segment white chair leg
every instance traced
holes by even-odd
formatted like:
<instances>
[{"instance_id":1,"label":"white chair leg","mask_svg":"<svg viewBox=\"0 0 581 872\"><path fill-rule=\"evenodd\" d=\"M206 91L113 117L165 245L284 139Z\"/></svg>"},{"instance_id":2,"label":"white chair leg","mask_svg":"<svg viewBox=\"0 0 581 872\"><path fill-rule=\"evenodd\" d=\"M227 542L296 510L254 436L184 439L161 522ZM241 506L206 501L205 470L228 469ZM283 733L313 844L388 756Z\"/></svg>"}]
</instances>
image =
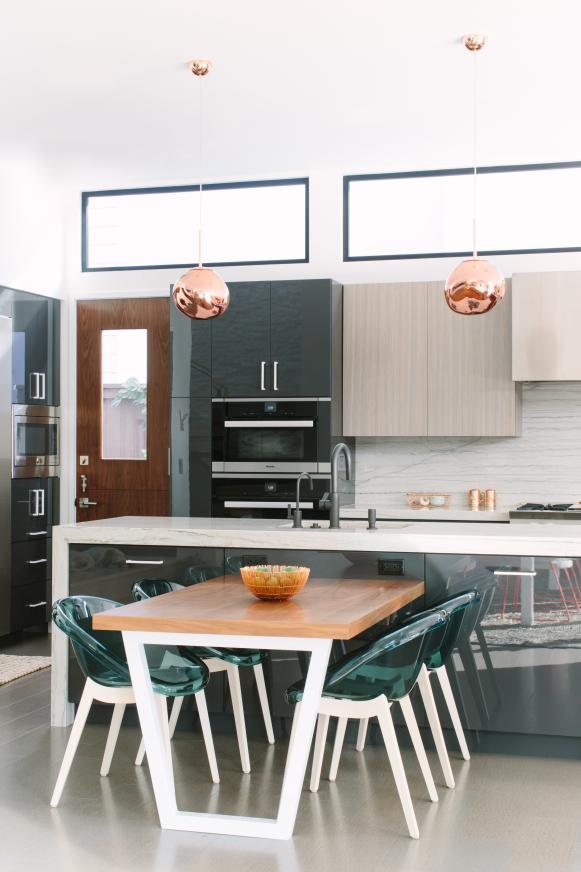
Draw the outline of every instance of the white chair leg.
<instances>
[{"instance_id":1,"label":"white chair leg","mask_svg":"<svg viewBox=\"0 0 581 872\"><path fill-rule=\"evenodd\" d=\"M243 705L238 667L228 664L227 673L231 697L241 761L242 770L245 774L251 771L249 755Z\"/></svg>"},{"instance_id":2,"label":"white chair leg","mask_svg":"<svg viewBox=\"0 0 581 872\"><path fill-rule=\"evenodd\" d=\"M78 708L54 789L50 803L51 807L56 807L59 802L85 725L93 699L92 692L86 682Z\"/></svg>"},{"instance_id":3,"label":"white chair leg","mask_svg":"<svg viewBox=\"0 0 581 872\"><path fill-rule=\"evenodd\" d=\"M318 717L315 744L312 764L310 784L309 788L311 792L317 792L319 786L329 721L329 715L319 714Z\"/></svg>"},{"instance_id":4,"label":"white chair leg","mask_svg":"<svg viewBox=\"0 0 581 872\"><path fill-rule=\"evenodd\" d=\"M253 667L264 723L266 731L267 739L270 744L274 744L275 740L274 735L268 698L262 664L260 663Z\"/></svg>"},{"instance_id":5,"label":"white chair leg","mask_svg":"<svg viewBox=\"0 0 581 872\"><path fill-rule=\"evenodd\" d=\"M145 744L142 736L136 757L134 763L137 766L141 766L145 757Z\"/></svg>"},{"instance_id":6,"label":"white chair leg","mask_svg":"<svg viewBox=\"0 0 581 872\"><path fill-rule=\"evenodd\" d=\"M385 699L385 706L382 705L378 713L378 719L390 763L409 832L410 837L419 839L419 830L412 802L394 727L388 702Z\"/></svg>"},{"instance_id":7,"label":"white chair leg","mask_svg":"<svg viewBox=\"0 0 581 872\"><path fill-rule=\"evenodd\" d=\"M100 771L100 776L108 776L119 733L126 705L119 703L114 705L112 717L108 734L103 758Z\"/></svg>"},{"instance_id":8,"label":"white chair leg","mask_svg":"<svg viewBox=\"0 0 581 872\"><path fill-rule=\"evenodd\" d=\"M290 753L292 748L295 737L296 731L296 726L298 722L300 712L301 702L296 703L293 718L290 737L288 746L287 757Z\"/></svg>"},{"instance_id":9,"label":"white chair leg","mask_svg":"<svg viewBox=\"0 0 581 872\"><path fill-rule=\"evenodd\" d=\"M441 687L448 709L460 748L462 756L465 760L470 760L470 755L464 734L459 714L445 665L434 671L440 682Z\"/></svg>"},{"instance_id":10,"label":"white chair leg","mask_svg":"<svg viewBox=\"0 0 581 872\"><path fill-rule=\"evenodd\" d=\"M431 685L430 674L425 666L423 666L418 679L418 685L438 755L446 786L452 790L455 786L455 782L443 733L435 702Z\"/></svg>"},{"instance_id":11,"label":"white chair leg","mask_svg":"<svg viewBox=\"0 0 581 872\"><path fill-rule=\"evenodd\" d=\"M173 701L169 723L169 729L170 739L172 739L174 735L178 720L184 701L184 697L175 697Z\"/></svg>"},{"instance_id":12,"label":"white chair leg","mask_svg":"<svg viewBox=\"0 0 581 872\"><path fill-rule=\"evenodd\" d=\"M416 719L412 704L408 695L399 700L403 714L422 773L425 781L429 796L432 802L438 802L438 796L429 764Z\"/></svg>"},{"instance_id":13,"label":"white chair leg","mask_svg":"<svg viewBox=\"0 0 581 872\"><path fill-rule=\"evenodd\" d=\"M369 720L368 718L362 718L359 723L356 746L356 750L360 752L364 750L365 746Z\"/></svg>"},{"instance_id":14,"label":"white chair leg","mask_svg":"<svg viewBox=\"0 0 581 872\"><path fill-rule=\"evenodd\" d=\"M346 717L339 717L338 720L333 748L332 756L329 775L329 780L333 782L336 780L339 763L344 740L345 733L348 720Z\"/></svg>"},{"instance_id":15,"label":"white chair leg","mask_svg":"<svg viewBox=\"0 0 581 872\"><path fill-rule=\"evenodd\" d=\"M213 739L204 690L200 690L195 696L203 736L212 779L213 783L219 783L220 780L218 770Z\"/></svg>"}]
</instances>

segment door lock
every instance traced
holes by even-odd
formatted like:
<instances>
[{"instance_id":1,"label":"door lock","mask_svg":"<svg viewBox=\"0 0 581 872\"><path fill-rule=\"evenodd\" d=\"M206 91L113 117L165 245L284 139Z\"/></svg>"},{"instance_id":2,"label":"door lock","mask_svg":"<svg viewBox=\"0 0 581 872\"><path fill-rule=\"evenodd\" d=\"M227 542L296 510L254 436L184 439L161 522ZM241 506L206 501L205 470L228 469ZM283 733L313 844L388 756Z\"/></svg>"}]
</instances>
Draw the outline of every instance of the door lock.
<instances>
[{"instance_id":1,"label":"door lock","mask_svg":"<svg viewBox=\"0 0 581 872\"><path fill-rule=\"evenodd\" d=\"M81 483L81 491L83 494L86 493L88 484L88 480L87 475L83 474L80 475Z\"/></svg>"}]
</instances>

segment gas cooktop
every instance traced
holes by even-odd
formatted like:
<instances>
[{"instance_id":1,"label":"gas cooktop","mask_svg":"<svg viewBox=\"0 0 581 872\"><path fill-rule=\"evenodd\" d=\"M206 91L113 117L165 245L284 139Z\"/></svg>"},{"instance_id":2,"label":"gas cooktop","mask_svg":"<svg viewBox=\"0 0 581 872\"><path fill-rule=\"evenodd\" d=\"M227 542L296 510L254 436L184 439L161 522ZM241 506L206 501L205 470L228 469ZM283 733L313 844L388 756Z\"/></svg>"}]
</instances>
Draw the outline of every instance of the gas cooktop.
<instances>
[{"instance_id":1,"label":"gas cooktop","mask_svg":"<svg viewBox=\"0 0 581 872\"><path fill-rule=\"evenodd\" d=\"M518 506L509 512L509 516L511 520L557 520L561 519L572 520L581 520L581 502L569 503L542 503L528 502Z\"/></svg>"}]
</instances>

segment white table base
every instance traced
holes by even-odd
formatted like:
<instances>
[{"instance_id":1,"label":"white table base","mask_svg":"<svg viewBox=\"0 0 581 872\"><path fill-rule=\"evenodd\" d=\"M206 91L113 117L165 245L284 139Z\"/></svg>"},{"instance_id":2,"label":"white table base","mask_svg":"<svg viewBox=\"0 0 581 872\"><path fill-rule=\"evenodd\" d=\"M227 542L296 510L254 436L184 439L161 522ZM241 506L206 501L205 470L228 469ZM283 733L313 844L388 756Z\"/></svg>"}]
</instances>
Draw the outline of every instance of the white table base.
<instances>
[{"instance_id":1,"label":"white table base","mask_svg":"<svg viewBox=\"0 0 581 872\"><path fill-rule=\"evenodd\" d=\"M165 829L285 840L292 836L309 755L310 748L332 644L331 639L317 639L162 632L123 631L123 636L161 827ZM311 655L303 699L295 728L292 745L288 752L277 816L272 819L183 811L177 808L169 735L167 721L152 689L143 645L163 645L207 646L271 650L310 651Z\"/></svg>"}]
</instances>

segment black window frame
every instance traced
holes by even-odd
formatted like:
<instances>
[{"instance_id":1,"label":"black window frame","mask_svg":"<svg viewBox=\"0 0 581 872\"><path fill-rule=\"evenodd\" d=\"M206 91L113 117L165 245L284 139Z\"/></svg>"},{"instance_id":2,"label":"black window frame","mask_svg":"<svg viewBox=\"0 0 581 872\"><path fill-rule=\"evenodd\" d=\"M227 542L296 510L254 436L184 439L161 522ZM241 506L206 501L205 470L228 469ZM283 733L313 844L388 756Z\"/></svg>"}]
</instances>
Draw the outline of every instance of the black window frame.
<instances>
[{"instance_id":1,"label":"black window frame","mask_svg":"<svg viewBox=\"0 0 581 872\"><path fill-rule=\"evenodd\" d=\"M148 194L159 194L181 192L195 192L200 190L200 184L167 186L89 191L82 191L81 198L82 226L81 231L81 265L83 273L94 272L112 272L137 270L177 269L191 267L196 259L183 263L88 267L89 235L87 220L87 208L91 198ZM203 264L212 267L267 265L302 263L309 263L310 230L309 225L309 177L298 177L296 178L214 183L202 184L202 191L247 188L302 186L305 191L305 258L243 261L230 261L208 262Z\"/></svg>"},{"instance_id":2,"label":"black window frame","mask_svg":"<svg viewBox=\"0 0 581 872\"><path fill-rule=\"evenodd\" d=\"M343 262L350 262L393 260L403 260L437 258L458 258L472 255L471 250L461 251L402 253L398 254L366 255L355 256L349 254L349 198L350 186L352 182L362 181L468 175L473 175L474 167L465 167L461 168L442 169L370 174L352 174L343 176ZM502 165L477 167L478 175L562 169L581 169L581 161L542 163L519 165ZM517 249L501 249L479 250L479 254L486 256L546 253L564 253L581 251L581 246L572 246Z\"/></svg>"}]
</instances>

